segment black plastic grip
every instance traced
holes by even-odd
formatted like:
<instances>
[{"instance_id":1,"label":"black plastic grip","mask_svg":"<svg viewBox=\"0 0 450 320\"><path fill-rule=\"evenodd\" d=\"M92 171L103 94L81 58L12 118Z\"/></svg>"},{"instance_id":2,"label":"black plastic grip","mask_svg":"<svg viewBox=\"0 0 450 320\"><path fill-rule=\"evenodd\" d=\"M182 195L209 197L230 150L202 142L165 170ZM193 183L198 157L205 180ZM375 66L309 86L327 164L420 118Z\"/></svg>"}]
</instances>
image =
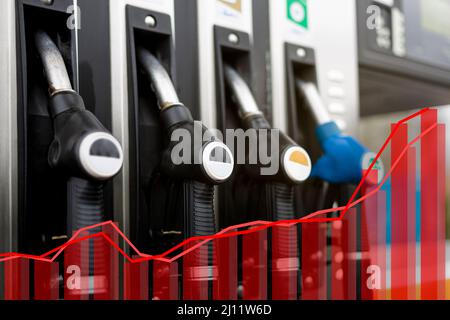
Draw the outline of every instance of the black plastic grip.
<instances>
[{"instance_id":1,"label":"black plastic grip","mask_svg":"<svg viewBox=\"0 0 450 320\"><path fill-rule=\"evenodd\" d=\"M279 161L279 168L284 168L284 163L282 157L285 151L290 148L298 146L291 138L281 131L277 129L273 129L265 117L261 114L257 115L253 115L248 117L243 120L243 125L245 129L266 130L268 131L267 139L267 145L271 145L273 143L278 143L279 149L279 157L275 158L276 155L272 155L272 161ZM297 183L287 176L284 169L278 171L278 173L272 176L261 176L261 170L264 166L260 164L252 165L249 164L245 167L247 172L252 178L260 180L269 181L276 183L296 184ZM273 132L277 132L279 141L271 141ZM261 138L258 134L257 139Z\"/></svg>"},{"instance_id":2,"label":"black plastic grip","mask_svg":"<svg viewBox=\"0 0 450 320\"><path fill-rule=\"evenodd\" d=\"M192 123L194 120L191 111L185 106L181 104L177 104L179 105L174 105L169 107L165 109L161 112L161 120L166 130L170 133L175 129L184 125L187 123Z\"/></svg>"},{"instance_id":3,"label":"black plastic grip","mask_svg":"<svg viewBox=\"0 0 450 320\"><path fill-rule=\"evenodd\" d=\"M271 126L265 117L261 114L257 115L254 115L246 117L243 121L243 125L245 129L258 129L256 130L265 129L270 130Z\"/></svg>"},{"instance_id":4,"label":"black plastic grip","mask_svg":"<svg viewBox=\"0 0 450 320\"><path fill-rule=\"evenodd\" d=\"M194 180L213 185L221 183L223 181L216 181L206 174L203 164L203 151L208 142L217 141L211 132L203 125L199 122L195 122L192 117L190 110L182 104L169 107L161 112L161 121L164 127L170 142L168 148L162 153L161 169L164 173L172 178L182 180ZM191 141L191 156L190 163L175 164L173 161L173 156L179 156L179 152L174 155L172 153L173 149L180 143L176 141L170 141L173 132L178 129L182 129L189 133L190 137L195 137L197 130L201 131L203 137L210 137L210 141L197 144L192 138Z\"/></svg>"},{"instance_id":5,"label":"black plastic grip","mask_svg":"<svg viewBox=\"0 0 450 320\"><path fill-rule=\"evenodd\" d=\"M53 119L62 114L69 111L75 112L84 111L86 110L84 102L81 96L74 92L63 92L55 95L50 99L49 104L49 111Z\"/></svg>"},{"instance_id":6,"label":"black plastic grip","mask_svg":"<svg viewBox=\"0 0 450 320\"><path fill-rule=\"evenodd\" d=\"M50 111L53 117L54 139L49 149L49 153L48 158L50 166L63 172L64 174L80 178L101 181L102 179L88 171L80 159L80 145L84 138L93 133L103 133L107 135L111 135L108 131L96 117L95 115L85 109L83 100L76 92L67 92L58 94L52 97L50 101ZM118 157L119 151L114 144L110 143L98 147L101 155L104 156Z\"/></svg>"}]
</instances>

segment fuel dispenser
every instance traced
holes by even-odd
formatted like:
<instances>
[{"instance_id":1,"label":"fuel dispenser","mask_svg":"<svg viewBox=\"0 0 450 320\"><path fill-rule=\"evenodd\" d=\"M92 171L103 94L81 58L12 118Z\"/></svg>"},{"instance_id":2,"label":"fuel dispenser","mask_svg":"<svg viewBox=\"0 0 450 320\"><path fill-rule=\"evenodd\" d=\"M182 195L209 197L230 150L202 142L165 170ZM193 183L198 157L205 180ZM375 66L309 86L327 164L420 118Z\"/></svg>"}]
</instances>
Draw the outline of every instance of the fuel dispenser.
<instances>
[{"instance_id":1,"label":"fuel dispenser","mask_svg":"<svg viewBox=\"0 0 450 320\"><path fill-rule=\"evenodd\" d=\"M182 76L179 83L181 93L193 90L199 94L188 96L199 108L199 117L208 127L217 128L225 138L227 130L258 129L271 129L264 117L264 113L270 121L272 115L269 105L269 95L267 91L267 70L266 66L269 48L268 37L267 6L267 1L253 1L249 0L229 1L216 0L212 1L194 0L196 1L175 1L176 21L185 27L185 34L190 34L190 42L177 38L178 50L186 57L191 57L189 67L186 71L190 76L188 81ZM262 219L267 220L273 219L267 208L276 204L265 200L266 189L261 185L259 169L256 165L251 168L253 178L249 180L249 174L244 163L237 163L249 156L249 149L237 155L239 146L235 146L234 154L236 166L236 171L231 180L219 187L217 204L218 210L218 220L220 229L241 223ZM261 5L262 10L257 12L262 16L258 23L258 33L254 32L255 26L252 15L256 8ZM235 142L245 144L250 137L230 138L227 133L226 141L229 146ZM193 8L193 16L186 17L182 10L188 7ZM254 109L255 114L238 112L243 109ZM188 20L194 19L196 23L189 25Z\"/></svg>"},{"instance_id":2,"label":"fuel dispenser","mask_svg":"<svg viewBox=\"0 0 450 320\"><path fill-rule=\"evenodd\" d=\"M248 162L240 173L249 181L246 185L247 189L237 188L242 201L246 201L245 210L255 215L245 217L256 220L261 219L268 221L283 221L288 223L300 217L295 207L294 194L295 187L307 180L311 172L312 164L308 153L284 133L277 130L277 138L271 135L258 135L257 146L261 150L263 144L277 144L279 150L270 156L272 161L276 161L278 170L276 174L264 176L261 170L262 165L253 165ZM251 91L245 81L234 68L229 65L225 64L224 69L225 80L234 104L236 104L239 118L243 129L269 132L274 131L259 108ZM274 228L272 232L273 242L269 247L273 251L270 258L273 266L273 281L288 282L296 281L292 276L294 268L296 274L298 265L296 260L297 254L297 226L291 227ZM271 288L273 298L281 296L276 293L277 287L274 283ZM283 293L285 297L294 298L297 291L293 289L291 293ZM250 146L248 160L251 154L259 152ZM242 263L247 265L251 263L251 259L244 259ZM287 266L281 267L277 266L288 261ZM292 285L287 282L286 286Z\"/></svg>"},{"instance_id":3,"label":"fuel dispenser","mask_svg":"<svg viewBox=\"0 0 450 320\"><path fill-rule=\"evenodd\" d=\"M124 226L131 239L140 249L153 254L160 254L190 237L211 235L216 232L216 219L214 211L214 198L215 186L226 181L232 174L234 167L231 151L204 126L194 121L191 110L180 102L176 86L175 33L174 7L172 1L157 2L127 1L118 1L111 4L112 38L112 66L115 73L113 77L113 102L115 131L122 137L127 151L126 171L121 178L122 192L117 194L116 209L121 215L117 217Z\"/></svg>"},{"instance_id":4,"label":"fuel dispenser","mask_svg":"<svg viewBox=\"0 0 450 320\"><path fill-rule=\"evenodd\" d=\"M295 141L303 145L310 153L314 164L322 156L321 144L316 135L316 126L320 123L333 122L340 130L350 134L355 134L359 117L358 106L356 50L354 17L355 3L351 1L343 1L338 4L322 0L311 2L312 1L282 1L270 2L271 59L272 71L272 91L274 111L274 125L289 133ZM320 209L332 207L336 199L340 203L349 200L351 189L332 187L335 199L331 203L325 203L326 193L321 182L311 181L308 186L297 192L297 204L301 204L305 212L313 212ZM308 107L309 103L298 87L300 81L315 87L316 94L313 99L320 100L321 109L312 109ZM339 26L329 22L337 16L341 17Z\"/></svg>"},{"instance_id":5,"label":"fuel dispenser","mask_svg":"<svg viewBox=\"0 0 450 320\"><path fill-rule=\"evenodd\" d=\"M272 115L270 85L270 61L269 22L269 1L250 0L226 1L219 0L209 1L176 1L176 21L185 26L185 34L191 34L189 43L177 37L178 50L190 61L185 73L189 74L189 81L183 80L179 82L180 92L198 91L198 95L186 95L200 106L199 114L202 121L211 127L217 127L226 139L228 146L233 145L236 169L230 181L220 186L217 200L219 228L222 229L239 224L257 221L280 221L291 220L297 217L294 205L294 188L309 177L312 163L307 152L289 137L272 126ZM235 289L230 287L230 296L248 299L265 297L270 290L252 293L246 286L251 280L245 270L238 277ZM247 256L243 250L237 257L239 264L263 282L268 275L264 270L264 266L252 258L253 252ZM284 239L281 250L286 257L298 256L289 251L297 245L289 232L278 235ZM190 26L182 8L193 7L197 23ZM270 159L269 164L260 158L255 159L262 150ZM272 154L270 149L275 144L280 149ZM279 270L283 277L291 271ZM269 253L268 259L278 259ZM272 252L271 248L265 248L266 252ZM268 151L263 145L270 146ZM274 167L278 168L271 172Z\"/></svg>"},{"instance_id":6,"label":"fuel dispenser","mask_svg":"<svg viewBox=\"0 0 450 320\"><path fill-rule=\"evenodd\" d=\"M13 243L12 249L37 254L56 247L69 238L74 230L110 219L109 202L112 198L109 189L112 180L122 168L123 158L122 147L106 127L93 113L107 114L110 106L96 100L97 95L92 95L86 100L90 105L85 105L79 83L86 79L86 72L80 72L79 61L87 57L78 51L79 40L76 26L68 23L73 17L74 0L43 1L25 0L7 4L8 14L14 14L7 19L16 27L10 27L10 45L18 61L11 61L11 67L16 66L18 70L11 70L12 91L16 93L11 105L11 112L8 116L12 124L10 136L17 138L17 145L11 143L10 148L16 165L10 164L10 176L16 188L11 188L9 197L12 201L9 209L11 220L8 230Z\"/></svg>"},{"instance_id":7,"label":"fuel dispenser","mask_svg":"<svg viewBox=\"0 0 450 320\"><path fill-rule=\"evenodd\" d=\"M359 183L362 177L363 168L367 169L375 155L371 153L355 139L345 134L355 135L359 118L357 66L356 25L354 13L356 9L356 1L345 1L333 2L321 0L315 1L270 1L270 11L272 90L274 114L274 124L289 133L296 142L301 144L310 152L313 163L312 179L295 191L297 211L307 214L323 210L346 205L354 191L354 185ZM315 292L315 299L326 299L329 292L324 284L330 276L330 268L326 267L331 261L327 253L333 242L329 224L302 228L302 239L323 239L311 250L302 243L302 293L306 298L309 292ZM323 261L318 265L313 255L318 252L322 253ZM338 17L340 23L330 23Z\"/></svg>"}]
</instances>

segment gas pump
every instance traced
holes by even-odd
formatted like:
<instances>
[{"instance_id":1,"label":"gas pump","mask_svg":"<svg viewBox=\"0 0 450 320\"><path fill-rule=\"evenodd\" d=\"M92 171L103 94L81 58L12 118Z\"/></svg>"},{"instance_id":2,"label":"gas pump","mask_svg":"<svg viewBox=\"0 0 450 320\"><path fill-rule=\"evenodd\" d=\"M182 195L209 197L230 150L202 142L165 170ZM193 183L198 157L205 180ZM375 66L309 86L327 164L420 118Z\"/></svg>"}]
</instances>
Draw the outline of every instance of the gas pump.
<instances>
[{"instance_id":1,"label":"gas pump","mask_svg":"<svg viewBox=\"0 0 450 320\"><path fill-rule=\"evenodd\" d=\"M79 82L86 78L79 68L78 34L75 26L69 25L75 2L63 0L49 2L43 1L8 1L6 6L9 14L7 21L16 27L8 26L10 50L15 52L10 65L10 89L7 94L10 98L8 118L11 124L9 136L15 138L9 142L10 157L9 178L12 183L9 192L9 225L6 229L13 245L11 249L37 254L56 247L69 238L77 229L110 219L110 212L106 210L110 198L109 187L112 180L122 168L123 155L121 146L94 113L107 113L110 107L96 100L96 94L87 99L90 105L85 105L84 97L85 91L81 92Z\"/></svg>"},{"instance_id":2,"label":"gas pump","mask_svg":"<svg viewBox=\"0 0 450 320\"><path fill-rule=\"evenodd\" d=\"M268 23L262 13L257 36L252 17L255 4L268 4L264 1L254 1L248 0L228 1L216 0L212 1L197 0L193 1L175 1L176 21L185 27L183 35L189 35L190 42L177 38L178 50L183 53L183 60L191 62L185 66L184 74L179 78L180 93L199 106L198 116L208 127L217 128L224 135L228 129L253 128L257 123L244 122L237 111L241 108L233 103L233 87L228 86L225 71L227 66L233 68L239 76L240 83L245 85L239 86L236 98L240 98L240 90L247 90L249 99L241 102L257 106L258 114L264 113L270 121L271 115L267 85L266 65L269 47L268 38ZM220 229L237 224L262 219L272 219L265 209L273 205L265 202L265 189L257 186L253 190L250 184L258 185L255 179L248 179L248 175L244 173L245 165L237 163L238 157L235 153L236 171L231 180L219 187L217 203L219 225ZM189 18L184 14L186 7L191 8ZM197 23L189 24L188 20L194 19ZM188 92L196 92L190 96ZM189 79L185 78L189 73ZM258 94L253 95L252 91Z\"/></svg>"},{"instance_id":3,"label":"gas pump","mask_svg":"<svg viewBox=\"0 0 450 320\"><path fill-rule=\"evenodd\" d=\"M161 120L164 129L171 137L176 130L183 130L194 138L196 128L199 129L203 136L210 137L210 140L197 144L193 140L189 146L191 152L191 159L185 163L175 158L173 153L176 143L171 143L162 156L161 169L166 175L179 180L188 180L183 187L187 198L187 207L185 211L187 217L184 234L192 236L206 236L216 233L216 223L214 215L214 185L224 182L230 177L234 169L233 158L231 152L226 145L214 138L212 134L203 126L195 128L200 125L195 123L189 109L180 102L169 76L157 59L146 49L138 48L138 59L142 67L148 75L155 92L161 112ZM186 152L190 150L182 150Z\"/></svg>"},{"instance_id":4,"label":"gas pump","mask_svg":"<svg viewBox=\"0 0 450 320\"><path fill-rule=\"evenodd\" d=\"M270 2L270 17L272 68L272 88L274 112L274 125L287 131L295 141L305 146L310 153L314 164L322 155L321 144L315 134L318 121L325 122L332 121L339 126L339 130L354 134L359 116L358 111L357 72L354 16L355 4L351 1L344 1L338 4L321 0L312 2L298 0ZM301 203L305 212L313 212L326 206L323 188L322 183L308 182L308 186L297 192L297 203ZM314 85L317 90L316 100L320 99L321 111L311 109L301 93L297 89L299 80ZM335 194L331 207L336 199L343 203L349 198L351 190L347 188L339 188L331 192ZM336 16L343 18L338 28L333 23L320 23L332 19Z\"/></svg>"},{"instance_id":5,"label":"gas pump","mask_svg":"<svg viewBox=\"0 0 450 320\"><path fill-rule=\"evenodd\" d=\"M159 254L190 237L210 235L216 233L216 219L214 211L214 186L226 181L232 174L234 166L231 151L210 133L207 128L196 123L192 115L196 109L191 110L180 102L176 88L177 70L174 9L173 1L154 2L132 1L116 1L110 5L111 22L111 60L113 71L113 127L124 143L126 151L125 171L120 178L120 186L116 195L116 210L119 214L116 218L124 227L125 231L139 248L151 253Z\"/></svg>"},{"instance_id":6,"label":"gas pump","mask_svg":"<svg viewBox=\"0 0 450 320\"><path fill-rule=\"evenodd\" d=\"M220 229L243 223L261 220L270 221L292 220L297 216L294 207L294 188L308 178L312 163L307 152L286 135L279 132L279 140L271 137L271 133L278 132L271 125L272 116L270 86L270 51L268 15L269 8L268 1L250 0L225 1L221 0L176 1L176 21L185 26L185 33L191 41L187 43L186 38L177 38L178 50L183 53L183 60L189 62L179 83L181 92L194 92L199 94L193 95L183 94L200 106L199 114L202 121L211 127L217 127L226 138L227 145L234 144L236 170L229 182L219 186L218 199L218 217ZM265 169L269 169L258 158L256 162L250 160L253 156L258 155L258 148L267 141L268 145L280 143L277 154L267 154L279 170L273 173L264 174ZM238 257L239 264L253 270L264 281L263 267L248 257ZM247 298L254 297L248 290L245 294L246 283L249 279L245 274L237 283L238 290L230 290L232 296ZM296 256L289 251L297 245L291 236L290 232L280 235L284 240L282 248L277 248L289 257ZM196 17L197 23L190 26L185 15L187 7L194 8L189 18ZM268 291L263 290L260 297L265 297ZM280 274L285 275L291 271L283 270ZM228 136L231 131L235 137ZM266 132L266 137L259 134ZM187 73L190 80L185 79Z\"/></svg>"},{"instance_id":7,"label":"gas pump","mask_svg":"<svg viewBox=\"0 0 450 320\"><path fill-rule=\"evenodd\" d=\"M294 186L307 180L311 172L311 161L306 151L295 143L291 138L290 138L280 131L279 136L279 141L270 141L270 143L279 143L279 158L274 161L279 161L280 170L276 175L264 177L261 176L261 172L247 164L247 173L259 182L252 186L249 195L249 199L263 180L266 184L261 187L267 192L261 192L262 196L253 203L249 203L247 207L249 211L264 212L270 214L265 218L271 221L284 221L296 219L294 204ZM224 71L227 84L231 92L238 107L238 114L242 122L242 126L246 129L265 130L272 130L270 125L259 108L248 85L233 67L225 64ZM254 203L263 203L265 202L270 205L253 207Z\"/></svg>"},{"instance_id":8,"label":"gas pump","mask_svg":"<svg viewBox=\"0 0 450 320\"><path fill-rule=\"evenodd\" d=\"M304 145L310 153L313 163L312 179L295 191L297 211L309 213L346 205L354 191L354 185L361 181L363 168L367 169L373 154L353 138L344 134L355 135L359 118L357 49L356 40L355 1L317 1L288 0L270 2L270 10L272 90L275 126L287 131L297 143ZM312 237L322 239L311 253L320 252L323 259L320 266L313 261L313 257L302 253L302 294L313 287L320 291L320 299L326 299L328 294L324 282L329 275L327 268L330 258L326 252L333 242L329 225L319 225L314 229L302 228L302 238L308 239L310 232ZM338 17L340 23L330 23ZM313 267L306 269L306 265Z\"/></svg>"},{"instance_id":9,"label":"gas pump","mask_svg":"<svg viewBox=\"0 0 450 320\"><path fill-rule=\"evenodd\" d=\"M294 194L295 188L309 178L312 166L311 160L307 152L290 138L282 132L277 131L278 135L278 141L271 135L259 136L258 148L262 147L261 143L278 144L278 153L272 155L272 161L278 162L279 171L271 176L262 176L261 166L247 163L241 173L249 182L246 189L241 188L237 189L241 197L247 201L245 207L248 212L256 214L247 218L258 219L264 219L270 221L284 221L288 223L300 217L295 207ZM233 67L225 64L224 71L227 86L237 107L237 111L243 128L247 130L259 130L274 131L259 108L251 91L245 81ZM277 265L287 260L276 256L278 254L291 259L287 267L281 268L275 267L274 274L277 274L277 279L281 282L295 281L295 278L291 278L293 267L297 268L297 242L296 227L273 230L272 236L277 239L281 237L282 241L276 241L269 246L276 254L272 254L271 258L273 265ZM286 295L292 298L297 295L296 290ZM277 289L276 285L272 285L273 294ZM242 261L247 264L251 263L251 259ZM248 152L258 152L250 147ZM265 136L267 141L262 141Z\"/></svg>"}]
</instances>

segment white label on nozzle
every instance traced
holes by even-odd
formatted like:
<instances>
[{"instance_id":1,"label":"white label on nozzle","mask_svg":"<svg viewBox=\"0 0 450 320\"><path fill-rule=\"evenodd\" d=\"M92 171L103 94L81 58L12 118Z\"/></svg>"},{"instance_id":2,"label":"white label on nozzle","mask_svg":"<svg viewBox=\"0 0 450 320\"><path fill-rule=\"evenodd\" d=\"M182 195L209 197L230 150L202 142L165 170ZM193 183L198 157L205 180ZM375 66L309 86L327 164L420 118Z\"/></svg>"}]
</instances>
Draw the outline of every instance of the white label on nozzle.
<instances>
[{"instance_id":1,"label":"white label on nozzle","mask_svg":"<svg viewBox=\"0 0 450 320\"><path fill-rule=\"evenodd\" d=\"M121 170L123 163L123 152L120 144L112 135L102 132L95 133L92 133L85 137L80 145L79 152L79 160L84 170L95 179L104 180L112 178Z\"/></svg>"},{"instance_id":2,"label":"white label on nozzle","mask_svg":"<svg viewBox=\"0 0 450 320\"><path fill-rule=\"evenodd\" d=\"M307 152L302 148L297 146L289 148L284 154L283 159L283 165L285 172L290 179L296 183L304 182L309 178L312 170L312 163L310 158Z\"/></svg>"},{"instance_id":3,"label":"white label on nozzle","mask_svg":"<svg viewBox=\"0 0 450 320\"><path fill-rule=\"evenodd\" d=\"M212 142L207 144L203 151L202 159L205 172L211 179L217 182L221 182L225 181L230 178L233 172L234 168L234 159L232 154L230 150L224 143L220 142Z\"/></svg>"}]
</instances>

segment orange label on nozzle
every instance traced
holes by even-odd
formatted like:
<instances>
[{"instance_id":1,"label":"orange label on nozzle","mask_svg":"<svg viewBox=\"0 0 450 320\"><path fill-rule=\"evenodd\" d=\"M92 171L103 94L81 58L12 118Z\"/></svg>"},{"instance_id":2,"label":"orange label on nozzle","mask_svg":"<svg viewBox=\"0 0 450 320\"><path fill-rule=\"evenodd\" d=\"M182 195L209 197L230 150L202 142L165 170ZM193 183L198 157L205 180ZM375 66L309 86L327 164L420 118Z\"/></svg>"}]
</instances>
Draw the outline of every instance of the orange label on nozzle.
<instances>
[{"instance_id":1,"label":"orange label on nozzle","mask_svg":"<svg viewBox=\"0 0 450 320\"><path fill-rule=\"evenodd\" d=\"M235 10L241 12L242 10L242 0L219 0L219 2L223 3Z\"/></svg>"},{"instance_id":2,"label":"orange label on nozzle","mask_svg":"<svg viewBox=\"0 0 450 320\"><path fill-rule=\"evenodd\" d=\"M300 183L307 180L310 175L312 170L311 161L309 156L307 152L302 148L298 146L291 146L286 152L284 156L283 163L283 168L286 174L292 181L296 183Z\"/></svg>"},{"instance_id":3,"label":"orange label on nozzle","mask_svg":"<svg viewBox=\"0 0 450 320\"><path fill-rule=\"evenodd\" d=\"M308 166L310 165L307 157L305 154L298 151L297 151L293 153L292 154L290 157L290 161L301 165Z\"/></svg>"}]
</instances>

